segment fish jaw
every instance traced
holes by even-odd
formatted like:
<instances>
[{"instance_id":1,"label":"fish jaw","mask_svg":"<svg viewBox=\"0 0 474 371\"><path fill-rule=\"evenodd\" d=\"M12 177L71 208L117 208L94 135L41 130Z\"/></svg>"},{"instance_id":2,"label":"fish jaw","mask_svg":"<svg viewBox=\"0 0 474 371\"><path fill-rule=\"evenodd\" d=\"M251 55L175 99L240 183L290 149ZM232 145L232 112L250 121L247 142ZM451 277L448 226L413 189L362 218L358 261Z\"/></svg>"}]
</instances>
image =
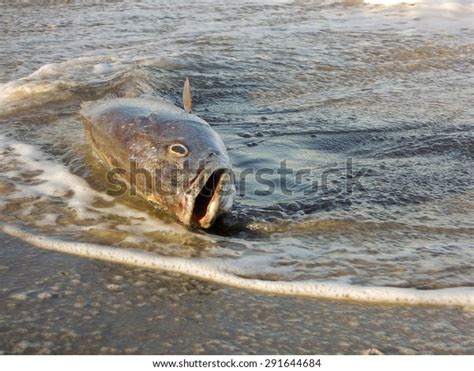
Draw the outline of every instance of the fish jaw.
<instances>
[{"instance_id":1,"label":"fish jaw","mask_svg":"<svg viewBox=\"0 0 474 371\"><path fill-rule=\"evenodd\" d=\"M220 167L209 170L203 170L187 191L181 201L178 214L178 217L183 224L198 227L204 229L210 228L220 214L222 214L231 209L235 196L234 176L231 169L227 167Z\"/></svg>"}]
</instances>

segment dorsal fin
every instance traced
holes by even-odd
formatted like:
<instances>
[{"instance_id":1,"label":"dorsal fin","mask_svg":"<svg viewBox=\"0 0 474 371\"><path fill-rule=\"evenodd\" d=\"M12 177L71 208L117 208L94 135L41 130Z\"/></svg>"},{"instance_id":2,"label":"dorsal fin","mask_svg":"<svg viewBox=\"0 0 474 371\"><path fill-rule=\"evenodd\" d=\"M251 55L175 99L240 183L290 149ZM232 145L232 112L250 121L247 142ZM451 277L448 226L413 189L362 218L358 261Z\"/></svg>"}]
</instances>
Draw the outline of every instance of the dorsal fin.
<instances>
[{"instance_id":1,"label":"dorsal fin","mask_svg":"<svg viewBox=\"0 0 474 371\"><path fill-rule=\"evenodd\" d=\"M190 85L189 80L190 79L186 78L183 89L183 105L185 112L190 113L191 113L192 109L192 102Z\"/></svg>"}]
</instances>

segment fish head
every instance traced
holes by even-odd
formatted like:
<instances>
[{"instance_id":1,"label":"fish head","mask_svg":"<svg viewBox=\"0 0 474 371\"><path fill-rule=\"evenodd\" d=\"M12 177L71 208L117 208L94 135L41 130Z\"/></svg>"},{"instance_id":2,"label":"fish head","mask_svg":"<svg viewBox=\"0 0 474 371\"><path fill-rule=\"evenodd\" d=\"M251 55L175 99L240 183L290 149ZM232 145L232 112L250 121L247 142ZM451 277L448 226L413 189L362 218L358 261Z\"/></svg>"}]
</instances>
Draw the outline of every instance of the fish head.
<instances>
[{"instance_id":1,"label":"fish head","mask_svg":"<svg viewBox=\"0 0 474 371\"><path fill-rule=\"evenodd\" d=\"M231 208L235 195L234 175L229 157L224 144L218 134L204 121L193 115L186 115L177 119L167 120L162 117L157 121L160 127L159 134L159 157L159 163L155 165L156 186L151 196L158 203L166 203L168 209L173 212L183 224L207 229L214 223L217 217Z\"/></svg>"}]
</instances>

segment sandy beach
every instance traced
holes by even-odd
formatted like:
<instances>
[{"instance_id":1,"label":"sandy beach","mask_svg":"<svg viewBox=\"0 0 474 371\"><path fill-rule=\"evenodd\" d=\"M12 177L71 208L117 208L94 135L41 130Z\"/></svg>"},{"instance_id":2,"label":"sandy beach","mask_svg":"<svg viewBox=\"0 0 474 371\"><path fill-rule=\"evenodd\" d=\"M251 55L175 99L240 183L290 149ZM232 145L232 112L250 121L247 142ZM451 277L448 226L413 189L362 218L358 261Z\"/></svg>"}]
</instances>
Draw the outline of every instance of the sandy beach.
<instances>
[{"instance_id":1,"label":"sandy beach","mask_svg":"<svg viewBox=\"0 0 474 371\"><path fill-rule=\"evenodd\" d=\"M198 281L181 276L143 270L46 251L32 247L19 240L2 234L0 254L0 279L2 283L0 294L0 352L4 354L278 354L378 354L471 354L474 349L474 313L457 308L444 308L424 306L402 306L357 304L261 295Z\"/></svg>"}]
</instances>

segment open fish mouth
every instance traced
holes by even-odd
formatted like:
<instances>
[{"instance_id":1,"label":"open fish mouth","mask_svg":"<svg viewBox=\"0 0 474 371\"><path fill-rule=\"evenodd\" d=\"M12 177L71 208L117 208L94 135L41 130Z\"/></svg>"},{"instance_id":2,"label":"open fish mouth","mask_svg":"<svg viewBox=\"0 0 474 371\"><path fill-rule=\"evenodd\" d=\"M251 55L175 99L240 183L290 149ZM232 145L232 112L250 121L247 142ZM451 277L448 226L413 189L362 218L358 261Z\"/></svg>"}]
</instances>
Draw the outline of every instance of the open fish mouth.
<instances>
[{"instance_id":1,"label":"open fish mouth","mask_svg":"<svg viewBox=\"0 0 474 371\"><path fill-rule=\"evenodd\" d=\"M204 172L195 182L186 196L185 208L182 220L184 224L191 225L206 229L212 226L218 216L231 208L235 194L235 188L233 180L233 174L231 170L227 168L220 168L210 172Z\"/></svg>"}]
</instances>

